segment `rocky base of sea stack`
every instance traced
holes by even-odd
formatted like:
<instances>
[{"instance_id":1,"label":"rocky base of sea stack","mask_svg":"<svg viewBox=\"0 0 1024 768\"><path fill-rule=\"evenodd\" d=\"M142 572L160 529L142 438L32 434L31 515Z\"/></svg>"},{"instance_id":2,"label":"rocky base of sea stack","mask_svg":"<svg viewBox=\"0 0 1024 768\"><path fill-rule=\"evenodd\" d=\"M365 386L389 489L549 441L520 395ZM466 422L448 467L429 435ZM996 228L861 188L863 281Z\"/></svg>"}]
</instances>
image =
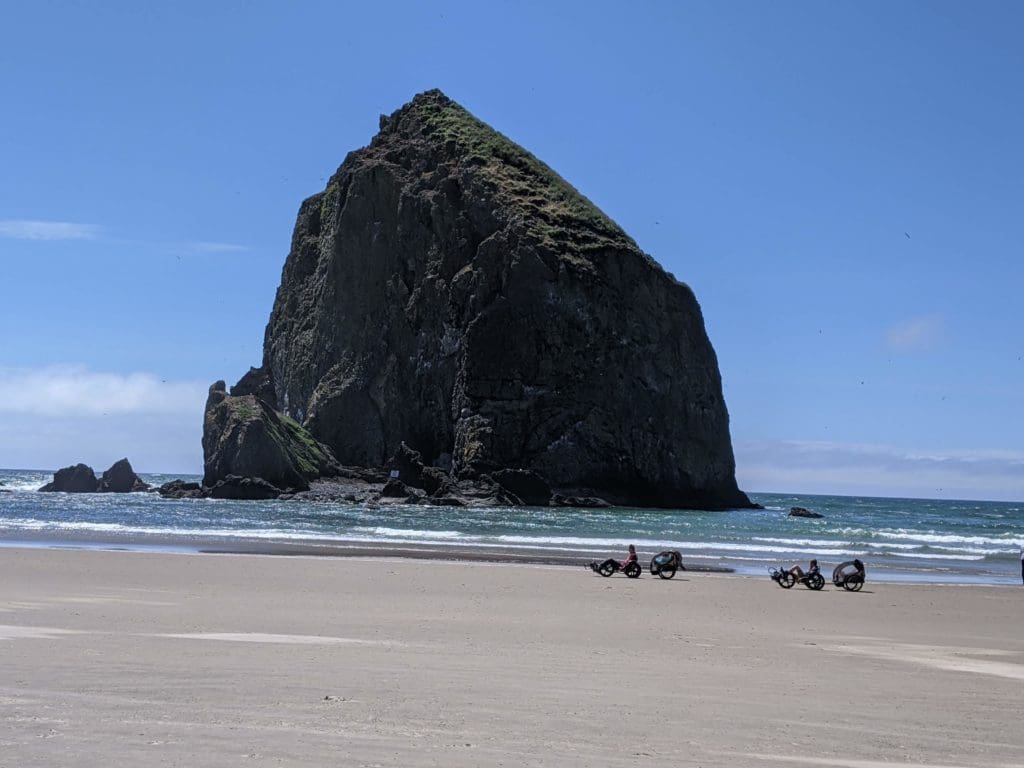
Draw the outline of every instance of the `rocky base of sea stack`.
<instances>
[{"instance_id":1,"label":"rocky base of sea stack","mask_svg":"<svg viewBox=\"0 0 1024 768\"><path fill-rule=\"evenodd\" d=\"M158 487L158 492L167 499L210 498L245 500L265 500L270 499L376 505L385 504L415 504L429 506L556 506L607 507L609 502L594 496L555 493L539 475L529 470L503 470L494 474L459 480L440 468L425 466L419 453L403 444L387 466L378 470L365 468L333 466L330 474L306 481L299 487L278 486L262 478L230 474L209 484L175 480Z\"/></svg>"},{"instance_id":2,"label":"rocky base of sea stack","mask_svg":"<svg viewBox=\"0 0 1024 768\"><path fill-rule=\"evenodd\" d=\"M228 394L223 380L214 383L210 389L204 422L204 476L202 484L174 481L159 488L161 495L171 498L211 498L249 500L282 499L368 504L414 504L448 506L609 506L609 502L579 489L553 489L538 472L526 469L506 469L460 476L453 472L449 462L425 463L423 455L403 442L383 467L342 467L329 447L316 440L303 426L276 410L267 402L257 380L250 375Z\"/></svg>"},{"instance_id":3,"label":"rocky base of sea stack","mask_svg":"<svg viewBox=\"0 0 1024 768\"><path fill-rule=\"evenodd\" d=\"M157 489L161 496L174 499L209 498L244 500L266 500L324 502L371 505L413 504L427 506L488 507L503 506L540 506L609 507L610 503L597 497L553 494L542 501L526 501L510 492L489 476L467 481L449 481L441 492L430 493L425 489L390 477L389 473L357 468L341 468L339 475L311 481L305 490L281 489L259 478L228 477L212 486L178 480L167 483Z\"/></svg>"}]
</instances>

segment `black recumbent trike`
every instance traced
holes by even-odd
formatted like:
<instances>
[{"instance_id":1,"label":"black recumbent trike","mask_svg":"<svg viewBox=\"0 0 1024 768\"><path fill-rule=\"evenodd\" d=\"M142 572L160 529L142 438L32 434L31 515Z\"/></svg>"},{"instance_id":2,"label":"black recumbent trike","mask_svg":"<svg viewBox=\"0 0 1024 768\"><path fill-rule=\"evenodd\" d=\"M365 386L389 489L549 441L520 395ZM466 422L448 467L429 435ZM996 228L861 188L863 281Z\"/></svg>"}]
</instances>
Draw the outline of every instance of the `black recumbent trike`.
<instances>
[{"instance_id":1,"label":"black recumbent trike","mask_svg":"<svg viewBox=\"0 0 1024 768\"><path fill-rule=\"evenodd\" d=\"M620 571L629 578L638 578L641 573L641 568L639 564L636 560L629 562L624 566L618 561L610 558L599 564L595 561L588 564L588 567L593 571L604 577L610 577L616 572Z\"/></svg>"},{"instance_id":2,"label":"black recumbent trike","mask_svg":"<svg viewBox=\"0 0 1024 768\"><path fill-rule=\"evenodd\" d=\"M769 568L770 577L784 589L790 589L798 582L802 583L809 589L816 591L822 589L825 583L825 579L818 570L811 570L798 577L790 571L780 568Z\"/></svg>"}]
</instances>

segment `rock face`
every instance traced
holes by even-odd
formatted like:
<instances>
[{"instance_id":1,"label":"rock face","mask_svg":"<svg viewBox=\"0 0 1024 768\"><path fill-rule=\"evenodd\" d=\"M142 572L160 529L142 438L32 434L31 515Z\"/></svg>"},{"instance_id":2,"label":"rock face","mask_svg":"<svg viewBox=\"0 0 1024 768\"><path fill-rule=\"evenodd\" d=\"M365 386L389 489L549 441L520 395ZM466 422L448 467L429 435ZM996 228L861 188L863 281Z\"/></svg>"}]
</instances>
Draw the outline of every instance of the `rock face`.
<instances>
[{"instance_id":1,"label":"rock face","mask_svg":"<svg viewBox=\"0 0 1024 768\"><path fill-rule=\"evenodd\" d=\"M501 476L538 503L548 485L564 498L648 506L719 508L751 506L734 481L734 462L717 363L695 295L641 251L624 232L550 168L437 91L429 91L380 122L380 133L363 149L350 153L323 191L302 203L266 334L262 367L249 371L232 393L259 417L243 419L216 405L216 441L232 445L207 446L207 480L223 478L228 471L298 488L309 475L286 459L279 442L231 438L245 423L269 430L277 408L323 443L344 466L382 467L404 441L429 466L460 481L474 481L508 469L530 474Z\"/></svg>"},{"instance_id":2,"label":"rock face","mask_svg":"<svg viewBox=\"0 0 1024 768\"><path fill-rule=\"evenodd\" d=\"M146 491L150 489L150 485L142 481L136 474L127 458L123 458L111 466L102 476L98 483L97 492L116 492L120 493Z\"/></svg>"},{"instance_id":3,"label":"rock face","mask_svg":"<svg viewBox=\"0 0 1024 768\"><path fill-rule=\"evenodd\" d=\"M266 402L253 394L228 395L223 380L211 385L206 406L203 437L204 459L204 487L215 488L218 483L226 482L218 498L269 498L286 490L308 490L310 479L334 474L337 467L330 450L313 439L307 431L287 416L279 414ZM260 478L266 485L240 487L241 478Z\"/></svg>"},{"instance_id":4,"label":"rock face","mask_svg":"<svg viewBox=\"0 0 1024 768\"><path fill-rule=\"evenodd\" d=\"M151 487L137 476L126 457L116 462L97 479L92 468L81 463L58 470L55 474L52 482L38 489L44 492L55 492L59 491L77 493L120 493L148 491Z\"/></svg>"},{"instance_id":5,"label":"rock face","mask_svg":"<svg viewBox=\"0 0 1024 768\"><path fill-rule=\"evenodd\" d=\"M282 493L282 489L275 487L270 483L260 478L242 477L234 475L229 475L225 478L215 483L209 490L209 496L213 498L240 500L262 500L278 498Z\"/></svg>"},{"instance_id":6,"label":"rock face","mask_svg":"<svg viewBox=\"0 0 1024 768\"><path fill-rule=\"evenodd\" d=\"M92 468L84 464L81 463L60 469L55 472L53 481L41 487L38 491L47 492L92 493L97 491L98 481Z\"/></svg>"},{"instance_id":7,"label":"rock face","mask_svg":"<svg viewBox=\"0 0 1024 768\"><path fill-rule=\"evenodd\" d=\"M545 506L549 504L552 497L551 489L545 480L537 473L530 470L510 469L505 469L494 473L492 477L504 490L515 495L525 504L537 506L541 505Z\"/></svg>"}]
</instances>

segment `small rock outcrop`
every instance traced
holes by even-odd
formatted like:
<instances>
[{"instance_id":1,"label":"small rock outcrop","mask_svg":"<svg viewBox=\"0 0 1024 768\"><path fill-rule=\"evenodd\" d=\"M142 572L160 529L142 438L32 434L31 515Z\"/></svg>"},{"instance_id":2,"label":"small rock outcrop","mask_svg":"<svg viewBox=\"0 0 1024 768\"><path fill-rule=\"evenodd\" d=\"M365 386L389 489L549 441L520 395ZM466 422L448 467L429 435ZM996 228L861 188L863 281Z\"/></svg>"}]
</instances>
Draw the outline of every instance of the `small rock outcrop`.
<instances>
[{"instance_id":1,"label":"small rock outcrop","mask_svg":"<svg viewBox=\"0 0 1024 768\"><path fill-rule=\"evenodd\" d=\"M428 91L380 122L380 130L367 147L351 153L321 192L302 203L265 338L263 361L227 394L223 385L211 393L204 434L206 487L232 474L262 478L280 488L303 489L311 478L326 475L335 458L348 467L382 468L405 447L420 458L399 470L399 481L436 499L454 489L482 503L618 504L711 509L753 506L735 483L735 467L717 362L694 294L640 250L629 236L553 170L438 91Z\"/></svg>"},{"instance_id":2,"label":"small rock outcrop","mask_svg":"<svg viewBox=\"0 0 1024 768\"><path fill-rule=\"evenodd\" d=\"M223 380L210 387L205 413L203 438L204 460L203 486L212 489L232 477L258 479L266 483L258 491L248 487L243 491L235 480L220 490L221 498L229 498L228 493L269 494L270 489L300 491L309 489L309 480L335 474L338 467L329 449L319 443L302 427L288 416L276 412L271 405L254 394L228 395Z\"/></svg>"},{"instance_id":3,"label":"small rock outcrop","mask_svg":"<svg viewBox=\"0 0 1024 768\"><path fill-rule=\"evenodd\" d=\"M176 479L163 484L157 490L162 497L179 499L184 498L201 498L204 494L201 483L186 481Z\"/></svg>"},{"instance_id":4,"label":"small rock outcrop","mask_svg":"<svg viewBox=\"0 0 1024 768\"><path fill-rule=\"evenodd\" d=\"M788 516L797 517L817 519L823 518L824 514L809 510L803 507L795 506L790 509Z\"/></svg>"},{"instance_id":5,"label":"small rock outcrop","mask_svg":"<svg viewBox=\"0 0 1024 768\"><path fill-rule=\"evenodd\" d=\"M103 473L98 483L97 492L109 492L122 493L148 491L151 486L140 479L133 469L128 459L124 458L115 463Z\"/></svg>"},{"instance_id":6,"label":"small rock outcrop","mask_svg":"<svg viewBox=\"0 0 1024 768\"><path fill-rule=\"evenodd\" d=\"M40 488L40 492L99 493L123 493L148 491L152 487L137 476L126 457L116 462L97 479L93 469L82 463L63 468L55 472L53 481Z\"/></svg>"},{"instance_id":7,"label":"small rock outcrop","mask_svg":"<svg viewBox=\"0 0 1024 768\"><path fill-rule=\"evenodd\" d=\"M41 487L38 491L45 492L92 493L97 491L98 481L92 468L84 464L81 463L60 469L55 472L53 481Z\"/></svg>"},{"instance_id":8,"label":"small rock outcrop","mask_svg":"<svg viewBox=\"0 0 1024 768\"><path fill-rule=\"evenodd\" d=\"M598 497L584 496L568 496L560 494L555 494L551 500L551 505L561 507L588 508L602 508L612 506L609 502L604 499Z\"/></svg>"}]
</instances>

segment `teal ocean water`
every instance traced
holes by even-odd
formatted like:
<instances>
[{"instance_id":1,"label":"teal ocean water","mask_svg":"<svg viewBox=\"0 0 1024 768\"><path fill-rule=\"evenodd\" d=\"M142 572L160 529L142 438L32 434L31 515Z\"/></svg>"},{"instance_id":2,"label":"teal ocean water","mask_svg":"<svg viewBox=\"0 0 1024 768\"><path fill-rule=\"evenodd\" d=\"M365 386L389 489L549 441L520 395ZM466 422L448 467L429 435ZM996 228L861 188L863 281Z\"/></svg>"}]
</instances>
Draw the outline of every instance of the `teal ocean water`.
<instances>
[{"instance_id":1,"label":"teal ocean water","mask_svg":"<svg viewBox=\"0 0 1024 768\"><path fill-rule=\"evenodd\" d=\"M53 477L51 472L0 470L0 537L0 542L57 546L161 547L194 550L202 542L306 543L359 545L381 550L411 544L473 549L499 549L584 558L621 554L630 542L636 545L643 559L662 549L679 549L686 562L763 575L768 565L802 563L816 556L827 573L839 562L858 557L866 562L871 578L930 582L1020 584L1020 548L1024 543L1024 503L769 494L750 494L765 509L712 512L618 508L599 510L540 508L469 509L408 506L367 507L333 503L166 500L155 494L42 494L35 490ZM824 514L822 519L789 518L788 508L800 505ZM147 475L142 477L153 484L168 481L171 476Z\"/></svg>"}]
</instances>

